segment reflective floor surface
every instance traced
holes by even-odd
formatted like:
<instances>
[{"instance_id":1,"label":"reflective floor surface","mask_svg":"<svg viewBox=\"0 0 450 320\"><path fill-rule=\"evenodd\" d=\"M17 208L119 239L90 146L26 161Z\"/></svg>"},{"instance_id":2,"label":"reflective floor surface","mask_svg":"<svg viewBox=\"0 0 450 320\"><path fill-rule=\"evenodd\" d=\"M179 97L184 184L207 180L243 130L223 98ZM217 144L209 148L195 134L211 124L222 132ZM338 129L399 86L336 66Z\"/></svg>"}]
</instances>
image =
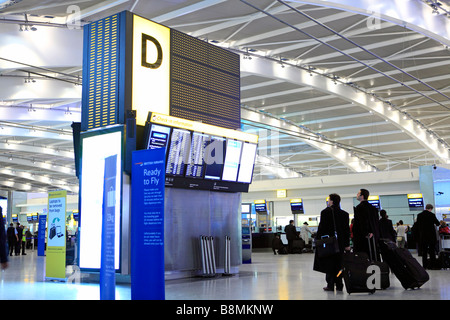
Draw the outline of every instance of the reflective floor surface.
<instances>
[{"instance_id":1,"label":"reflective floor surface","mask_svg":"<svg viewBox=\"0 0 450 320\"><path fill-rule=\"evenodd\" d=\"M429 271L430 279L420 290L404 290L399 281L391 274L391 285L389 289L377 291L373 295L360 293L349 295L346 291L340 292L324 292L325 280L324 274L319 273L312 270L313 254L274 255L270 252L252 253L252 263L241 265L239 274L228 277L220 276L213 278L196 278L172 280L166 281L166 300L173 300L446 300L450 299L450 270L436 270ZM1 272L0 289L0 300L98 300L100 296L98 283L83 283L79 284L44 280L45 264L45 257L37 257L35 250L30 252L25 256L10 256L9 268ZM116 284L116 300L129 300L131 296L129 284Z\"/></svg>"}]
</instances>

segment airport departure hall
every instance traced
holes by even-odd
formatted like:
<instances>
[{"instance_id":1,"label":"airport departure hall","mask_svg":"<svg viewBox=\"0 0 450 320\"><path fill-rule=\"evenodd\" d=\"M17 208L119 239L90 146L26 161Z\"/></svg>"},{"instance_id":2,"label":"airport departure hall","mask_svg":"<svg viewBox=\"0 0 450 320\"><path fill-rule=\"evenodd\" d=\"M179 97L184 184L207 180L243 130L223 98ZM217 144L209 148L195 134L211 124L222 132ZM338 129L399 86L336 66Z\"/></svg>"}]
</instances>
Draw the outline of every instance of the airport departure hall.
<instances>
[{"instance_id":1,"label":"airport departure hall","mask_svg":"<svg viewBox=\"0 0 450 320\"><path fill-rule=\"evenodd\" d=\"M5 226L7 265L2 263L0 300L176 300L172 314L200 316L270 314L275 307L270 301L301 300L450 300L450 233L440 232L450 221L450 0L421 0L381 1L313 0L94 0L74 1L0 0L0 205ZM321 252L316 245L321 216L334 192L341 197L340 207L349 214L349 225L355 217L361 189L369 190L368 202L379 212L385 210L395 233L393 242L422 266L424 255L413 232L416 221L429 203L440 227L434 224L436 267L426 269L427 279L413 290L405 287L393 267L387 274L390 286L367 293L344 290L324 290L326 275L312 268ZM193 300L199 307L208 300L227 302L215 309L188 307ZM286 227L293 220L299 246L293 248ZM279 238L283 246L273 250L273 242Z\"/></svg>"}]
</instances>

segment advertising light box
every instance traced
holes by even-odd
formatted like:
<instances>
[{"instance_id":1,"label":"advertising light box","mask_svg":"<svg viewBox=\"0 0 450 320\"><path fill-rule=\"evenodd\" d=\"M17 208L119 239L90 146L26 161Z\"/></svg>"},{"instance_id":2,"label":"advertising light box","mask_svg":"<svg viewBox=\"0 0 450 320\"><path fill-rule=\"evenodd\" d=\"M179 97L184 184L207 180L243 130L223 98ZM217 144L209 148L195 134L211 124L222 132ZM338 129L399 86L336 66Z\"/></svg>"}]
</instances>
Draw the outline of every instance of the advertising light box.
<instances>
[{"instance_id":1,"label":"advertising light box","mask_svg":"<svg viewBox=\"0 0 450 320\"><path fill-rule=\"evenodd\" d=\"M238 131L156 113L149 113L145 130L145 144L148 149L159 147L166 147L166 187L172 187L233 192L247 192L252 179L257 149L258 136Z\"/></svg>"},{"instance_id":2,"label":"advertising light box","mask_svg":"<svg viewBox=\"0 0 450 320\"><path fill-rule=\"evenodd\" d=\"M123 151L124 129L122 125L116 126L99 130L94 130L81 134L81 145L82 155L81 172L80 221L80 243L79 258L80 268L85 269L100 269L101 245L102 215L103 193L105 165L105 158L116 155L116 176L115 199L121 199L122 183L122 163ZM121 201L117 201L115 208L115 269L119 270L120 252Z\"/></svg>"}]
</instances>

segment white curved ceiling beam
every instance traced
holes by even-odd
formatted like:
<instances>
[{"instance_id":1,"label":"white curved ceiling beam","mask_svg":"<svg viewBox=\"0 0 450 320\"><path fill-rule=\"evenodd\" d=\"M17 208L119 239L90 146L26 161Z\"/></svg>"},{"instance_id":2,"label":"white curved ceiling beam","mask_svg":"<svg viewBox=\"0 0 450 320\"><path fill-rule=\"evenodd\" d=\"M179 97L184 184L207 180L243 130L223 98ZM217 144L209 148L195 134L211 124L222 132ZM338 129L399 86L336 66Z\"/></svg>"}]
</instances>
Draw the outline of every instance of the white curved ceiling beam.
<instances>
[{"instance_id":1,"label":"white curved ceiling beam","mask_svg":"<svg viewBox=\"0 0 450 320\"><path fill-rule=\"evenodd\" d=\"M25 62L30 65L37 66L44 66L47 68L69 68L82 65L82 50L74 50L74 48L82 48L83 44L83 33L82 28L68 31L67 29L46 27L39 27L37 31L31 32L20 32L18 24L0 24L0 32L2 35L0 38L0 57L20 62ZM0 69L11 69L24 68L24 66L19 64L0 60ZM70 31L70 36L67 35Z\"/></svg>"},{"instance_id":2,"label":"white curved ceiling beam","mask_svg":"<svg viewBox=\"0 0 450 320\"><path fill-rule=\"evenodd\" d=\"M431 137L425 129L415 124L412 120L403 118L403 114L379 101L371 101L370 96L349 86L339 83L335 84L331 79L319 75L311 76L308 71L286 64L282 68L279 62L258 57L253 57L253 59L241 59L241 72L264 76L273 79L280 79L303 86L309 86L319 91L334 95L342 99L353 103L367 110L374 112L382 118L391 122L413 138L427 150L439 159L442 163L446 164L450 163L450 153L448 149L435 138Z\"/></svg>"},{"instance_id":3,"label":"white curved ceiling beam","mask_svg":"<svg viewBox=\"0 0 450 320\"><path fill-rule=\"evenodd\" d=\"M152 21L159 23L161 23L172 19L178 17L200 10L204 9L210 6L213 6L222 2L227 1L225 0L204 0L197 3L190 5L184 7L180 9L172 11L166 14L151 18Z\"/></svg>"},{"instance_id":4,"label":"white curved ceiling beam","mask_svg":"<svg viewBox=\"0 0 450 320\"><path fill-rule=\"evenodd\" d=\"M69 177L74 177L74 171L72 168L45 162L39 162L35 161L32 159L27 159L15 158L14 156L10 157L0 155L0 162L7 164L10 163L33 167L47 170L55 172L66 175ZM3 165L4 167L7 165Z\"/></svg>"},{"instance_id":5,"label":"white curved ceiling beam","mask_svg":"<svg viewBox=\"0 0 450 320\"><path fill-rule=\"evenodd\" d=\"M30 181L30 183L36 182L42 184L58 187L66 190L74 192L78 192L78 186L73 186L75 185L70 186L67 181L59 179L51 178L49 176L43 175L27 172L20 172L16 170L10 169L0 169L0 175L10 176L13 178L20 178L25 179Z\"/></svg>"},{"instance_id":6,"label":"white curved ceiling beam","mask_svg":"<svg viewBox=\"0 0 450 320\"><path fill-rule=\"evenodd\" d=\"M252 47L252 43L258 42L262 39L284 35L284 34L295 31L289 27L284 27L279 29L274 30L260 34L251 36L237 41L232 44L234 46L248 46ZM349 12L341 12L334 14L318 19L321 23L327 23L331 21L347 18L354 15L353 13ZM308 27L312 27L316 25L313 21L308 21L295 25L296 28L303 29Z\"/></svg>"},{"instance_id":7,"label":"white curved ceiling beam","mask_svg":"<svg viewBox=\"0 0 450 320\"><path fill-rule=\"evenodd\" d=\"M370 0L332 0L328 1L316 0L302 1L304 0L289 0L288 3L297 4L309 4L343 10L369 16L374 19L381 19L404 27L423 34L447 45L450 45L450 20L443 15L433 15L431 8L420 1L403 1L381 0L376 1ZM376 21L371 21L369 27L376 28Z\"/></svg>"},{"instance_id":8,"label":"white curved ceiling beam","mask_svg":"<svg viewBox=\"0 0 450 320\"><path fill-rule=\"evenodd\" d=\"M0 77L0 100L20 100L43 99L81 99L81 87L73 84L56 80L44 79L38 80L34 83L24 83L24 79L26 78L26 74L24 72L23 76L15 77L4 76Z\"/></svg>"},{"instance_id":9,"label":"white curved ceiling beam","mask_svg":"<svg viewBox=\"0 0 450 320\"><path fill-rule=\"evenodd\" d=\"M75 153L48 147L31 146L27 144L17 143L13 141L5 143L0 142L0 150L4 150L14 152L16 151L33 153L35 154L46 155L65 158L70 159L74 159L74 154Z\"/></svg>"},{"instance_id":10,"label":"white curved ceiling beam","mask_svg":"<svg viewBox=\"0 0 450 320\"><path fill-rule=\"evenodd\" d=\"M327 154L354 172L367 172L374 171L374 167L367 162L349 153L348 150L332 144L320 142L321 141L310 140L306 138L301 138L301 135L306 134L297 126L290 124L278 119L266 117L263 114L243 108L241 111L241 118L250 121L263 124L277 128L282 128L291 132L299 134L299 139L301 139L308 144L317 149Z\"/></svg>"},{"instance_id":11,"label":"white curved ceiling beam","mask_svg":"<svg viewBox=\"0 0 450 320\"><path fill-rule=\"evenodd\" d=\"M81 118L81 114L80 110L76 111L70 108L70 113L63 109L46 109L31 107L0 106L0 126L2 126L1 121L25 121L29 120L34 121L38 120L45 121L64 122L68 123L75 122L80 122ZM0 135L2 134L0 130ZM1 95L0 98L1 101Z\"/></svg>"},{"instance_id":12,"label":"white curved ceiling beam","mask_svg":"<svg viewBox=\"0 0 450 320\"><path fill-rule=\"evenodd\" d=\"M19 137L34 138L49 139L63 141L72 141L73 138L71 132L69 136L69 134L60 134L52 132L39 131L39 130L34 131L31 127L29 128L20 128L12 127L5 125L3 125L0 120L0 137L8 137L12 136Z\"/></svg>"}]
</instances>

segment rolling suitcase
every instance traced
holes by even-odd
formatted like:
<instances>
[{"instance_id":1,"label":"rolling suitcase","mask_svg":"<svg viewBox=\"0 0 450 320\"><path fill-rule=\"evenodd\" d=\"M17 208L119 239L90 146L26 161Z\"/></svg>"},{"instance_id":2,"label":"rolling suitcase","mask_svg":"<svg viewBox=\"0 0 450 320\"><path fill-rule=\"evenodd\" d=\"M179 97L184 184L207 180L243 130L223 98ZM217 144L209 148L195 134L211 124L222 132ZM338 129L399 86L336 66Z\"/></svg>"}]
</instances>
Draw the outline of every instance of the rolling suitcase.
<instances>
[{"instance_id":1,"label":"rolling suitcase","mask_svg":"<svg viewBox=\"0 0 450 320\"><path fill-rule=\"evenodd\" d=\"M386 261L389 266L397 278L405 289L412 289L419 288L430 279L427 272L411 254L406 248L398 248L394 242L387 240L381 240L380 243L383 260Z\"/></svg>"},{"instance_id":2,"label":"rolling suitcase","mask_svg":"<svg viewBox=\"0 0 450 320\"><path fill-rule=\"evenodd\" d=\"M370 257L369 255L370 265L377 265L380 271L380 288L376 288L379 289L386 289L390 287L390 272L388 264L385 262L378 261L377 248L376 243L374 237L370 237L372 238L368 238L369 244L369 249Z\"/></svg>"},{"instance_id":3,"label":"rolling suitcase","mask_svg":"<svg viewBox=\"0 0 450 320\"><path fill-rule=\"evenodd\" d=\"M434 267L437 267L441 269L449 269L450 267L450 252L448 242L450 240L450 236L444 235L440 235L440 237L439 248L440 248L437 261L437 265Z\"/></svg>"},{"instance_id":4,"label":"rolling suitcase","mask_svg":"<svg viewBox=\"0 0 450 320\"><path fill-rule=\"evenodd\" d=\"M450 267L450 251L441 251L439 252L438 261L439 267L442 269L449 269Z\"/></svg>"},{"instance_id":5,"label":"rolling suitcase","mask_svg":"<svg viewBox=\"0 0 450 320\"><path fill-rule=\"evenodd\" d=\"M355 293L369 293L373 294L376 290L367 288L367 282L369 275L367 272L368 267L370 266L370 262L367 253L344 252L342 259L342 268L344 283L348 294Z\"/></svg>"},{"instance_id":6,"label":"rolling suitcase","mask_svg":"<svg viewBox=\"0 0 450 320\"><path fill-rule=\"evenodd\" d=\"M300 239L295 239L297 240L293 240L292 251L292 253L302 253L303 248L305 247L305 243L304 240Z\"/></svg>"}]
</instances>

